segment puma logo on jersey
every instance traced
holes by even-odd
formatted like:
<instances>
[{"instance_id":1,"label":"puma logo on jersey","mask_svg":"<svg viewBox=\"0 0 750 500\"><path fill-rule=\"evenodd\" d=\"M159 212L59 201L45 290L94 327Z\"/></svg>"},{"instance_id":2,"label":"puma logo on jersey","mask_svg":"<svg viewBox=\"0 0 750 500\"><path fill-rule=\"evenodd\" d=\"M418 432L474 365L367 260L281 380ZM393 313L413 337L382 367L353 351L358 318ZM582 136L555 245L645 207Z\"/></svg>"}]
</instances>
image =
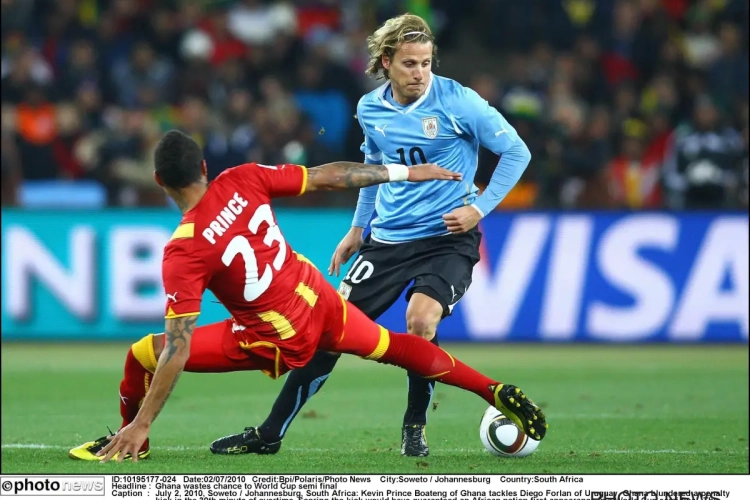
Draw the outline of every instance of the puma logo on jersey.
<instances>
[{"instance_id":1,"label":"puma logo on jersey","mask_svg":"<svg viewBox=\"0 0 750 500\"><path fill-rule=\"evenodd\" d=\"M455 289L453 285L450 286L452 295L451 302L452 303L448 305L449 312L452 314L453 309L457 303L460 298L460 296L457 300L457 294Z\"/></svg>"},{"instance_id":2,"label":"puma logo on jersey","mask_svg":"<svg viewBox=\"0 0 750 500\"><path fill-rule=\"evenodd\" d=\"M503 129L501 129L501 130L495 133L494 135L497 137L503 134L508 132L507 130Z\"/></svg>"},{"instance_id":3,"label":"puma logo on jersey","mask_svg":"<svg viewBox=\"0 0 750 500\"><path fill-rule=\"evenodd\" d=\"M388 126L386 125L381 128L377 126L374 126L374 129L379 132L385 137L385 128Z\"/></svg>"},{"instance_id":4,"label":"puma logo on jersey","mask_svg":"<svg viewBox=\"0 0 750 500\"><path fill-rule=\"evenodd\" d=\"M166 294L167 299L172 301L176 303L177 301L177 297L176 299L177 293L176 291L174 294Z\"/></svg>"},{"instance_id":5,"label":"puma logo on jersey","mask_svg":"<svg viewBox=\"0 0 750 500\"><path fill-rule=\"evenodd\" d=\"M221 237L242 212L244 208L248 205L248 201L244 200L236 191L232 197L214 220L209 223L209 227L203 230L202 234L212 245L216 243L216 237Z\"/></svg>"}]
</instances>

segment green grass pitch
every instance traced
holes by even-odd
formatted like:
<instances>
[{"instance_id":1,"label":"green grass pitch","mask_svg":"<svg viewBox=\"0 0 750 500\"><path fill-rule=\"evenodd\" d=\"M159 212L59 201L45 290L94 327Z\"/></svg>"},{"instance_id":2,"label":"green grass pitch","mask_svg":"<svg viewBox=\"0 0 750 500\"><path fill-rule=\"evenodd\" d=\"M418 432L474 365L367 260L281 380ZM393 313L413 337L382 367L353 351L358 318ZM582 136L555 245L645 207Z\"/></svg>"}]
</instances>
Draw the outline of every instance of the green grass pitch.
<instances>
[{"instance_id":1,"label":"green grass pitch","mask_svg":"<svg viewBox=\"0 0 750 500\"><path fill-rule=\"evenodd\" d=\"M323 389L304 409L276 456L211 456L207 446L213 439L261 422L282 384L258 373L184 374L152 431L152 458L138 463L106 464L72 461L66 456L70 447L106 434L106 426L118 427L118 387L127 345L121 344L2 344L2 473L569 473L748 473L748 346L618 346L448 345L445 349L485 373L518 385L546 411L550 425L547 437L535 454L525 459L500 459L485 453L478 437L478 422L486 406L476 395L438 384L434 401L437 408L429 413L428 440L432 454L424 460L400 457L400 425L405 402L406 376L401 369L345 356Z\"/></svg>"}]
</instances>

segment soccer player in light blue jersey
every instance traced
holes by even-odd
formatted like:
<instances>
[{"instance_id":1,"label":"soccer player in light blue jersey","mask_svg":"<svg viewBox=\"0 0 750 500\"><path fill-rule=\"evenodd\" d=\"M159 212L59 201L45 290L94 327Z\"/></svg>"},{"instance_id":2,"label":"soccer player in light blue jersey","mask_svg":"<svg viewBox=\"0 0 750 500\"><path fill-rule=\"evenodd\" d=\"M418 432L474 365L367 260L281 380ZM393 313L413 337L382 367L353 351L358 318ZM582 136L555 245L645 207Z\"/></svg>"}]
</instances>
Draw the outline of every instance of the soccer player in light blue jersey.
<instances>
[{"instance_id":1,"label":"soccer player in light blue jersey","mask_svg":"<svg viewBox=\"0 0 750 500\"><path fill-rule=\"evenodd\" d=\"M375 321L406 289L408 304L406 318L408 332L438 344L437 327L442 318L448 317L471 283L473 266L478 262L481 235L476 226L481 219L495 209L519 179L530 161L529 149L503 116L472 90L453 80L432 74L436 48L429 25L418 16L407 14L387 20L368 40L370 62L367 73L386 82L360 99L356 115L365 137L362 149L366 163L415 165L429 162L462 174L463 182L449 183L429 182L421 184L393 183L361 189L351 229L334 251L329 271L339 276L340 266L358 254L339 288L339 293ZM268 419L259 428L247 428L243 453L276 453L290 424L305 403L323 386L339 356L319 351L308 365L290 373ZM402 429L402 455L427 456L429 452L425 437L426 413L433 394L434 382L409 372L408 401ZM501 156L489 185L480 196L474 184L480 144ZM225 453L216 441L211 448L216 453ZM372 233L362 238L369 222Z\"/></svg>"}]
</instances>

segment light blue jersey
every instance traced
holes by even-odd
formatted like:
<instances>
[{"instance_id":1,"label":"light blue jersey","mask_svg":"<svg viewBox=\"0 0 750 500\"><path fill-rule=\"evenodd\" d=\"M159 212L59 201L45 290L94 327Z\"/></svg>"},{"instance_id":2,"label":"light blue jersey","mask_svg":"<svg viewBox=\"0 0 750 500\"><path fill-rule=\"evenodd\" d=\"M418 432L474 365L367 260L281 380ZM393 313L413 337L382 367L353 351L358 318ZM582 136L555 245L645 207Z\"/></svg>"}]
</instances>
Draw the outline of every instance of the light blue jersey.
<instances>
[{"instance_id":1,"label":"light blue jersey","mask_svg":"<svg viewBox=\"0 0 750 500\"><path fill-rule=\"evenodd\" d=\"M395 243L448 234L442 216L461 206L472 205L484 216L495 208L517 182L530 160L528 148L505 118L475 92L450 79L433 75L422 97L410 105L402 106L393 100L389 82L362 97L357 106L357 116L365 138L362 148L366 163L415 165L422 163L433 163L464 175L461 182L432 181L423 183L400 182L368 187L361 190L353 225L365 228L375 210L376 218L372 220L372 237L378 241ZM502 157L488 187L480 197L474 184L480 144Z\"/></svg>"}]
</instances>

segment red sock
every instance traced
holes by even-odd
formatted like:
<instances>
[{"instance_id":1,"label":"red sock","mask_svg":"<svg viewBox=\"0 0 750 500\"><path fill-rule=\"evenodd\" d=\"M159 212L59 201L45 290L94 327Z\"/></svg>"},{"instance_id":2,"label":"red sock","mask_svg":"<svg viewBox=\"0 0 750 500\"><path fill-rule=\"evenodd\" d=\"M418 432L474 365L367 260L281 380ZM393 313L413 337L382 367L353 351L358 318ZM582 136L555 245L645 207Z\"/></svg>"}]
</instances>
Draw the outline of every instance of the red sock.
<instances>
[{"instance_id":1,"label":"red sock","mask_svg":"<svg viewBox=\"0 0 750 500\"><path fill-rule=\"evenodd\" d=\"M133 345L127 354L124 367L124 376L119 388L120 404L120 413L123 419L120 428L124 427L134 420L144 399L151 381L156 365L152 342L153 336L149 335ZM146 440L141 450L147 449L150 441Z\"/></svg>"},{"instance_id":2,"label":"red sock","mask_svg":"<svg viewBox=\"0 0 750 500\"><path fill-rule=\"evenodd\" d=\"M463 363L432 343L418 336L405 334L395 334L389 331L389 345L385 353L377 361L392 364L413 371L426 378L434 379L442 383L458 387L473 392L481 397L490 404L494 406L494 396L489 387L498 383Z\"/></svg>"},{"instance_id":3,"label":"red sock","mask_svg":"<svg viewBox=\"0 0 750 500\"><path fill-rule=\"evenodd\" d=\"M120 385L120 413L123 419L122 423L120 428L124 427L134 420L138 412L141 403L145 396L152 374L144 368L134 355L132 349L127 353L124 370L124 377Z\"/></svg>"}]
</instances>

